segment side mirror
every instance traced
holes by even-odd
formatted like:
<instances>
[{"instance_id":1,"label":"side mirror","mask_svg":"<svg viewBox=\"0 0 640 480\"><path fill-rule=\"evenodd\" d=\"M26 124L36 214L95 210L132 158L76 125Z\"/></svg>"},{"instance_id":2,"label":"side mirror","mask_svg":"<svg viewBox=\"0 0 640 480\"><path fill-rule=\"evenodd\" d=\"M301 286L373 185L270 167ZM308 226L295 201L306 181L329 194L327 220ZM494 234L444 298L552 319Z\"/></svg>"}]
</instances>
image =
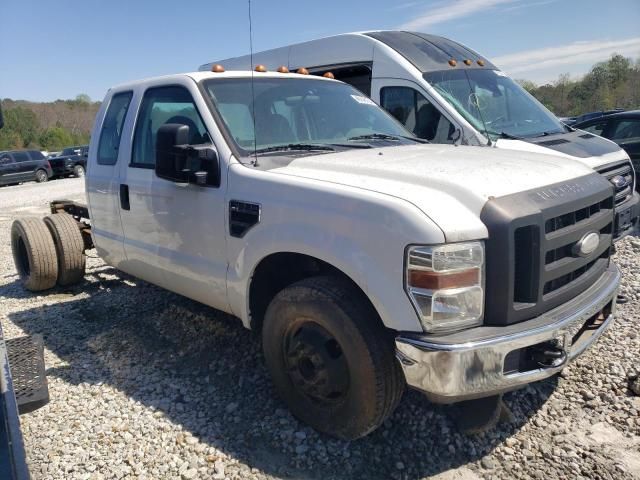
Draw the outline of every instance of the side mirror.
<instances>
[{"instance_id":1,"label":"side mirror","mask_svg":"<svg viewBox=\"0 0 640 480\"><path fill-rule=\"evenodd\" d=\"M158 177L178 183L193 183L198 185L218 187L220 183L220 167L217 155L211 144L189 145L189 126L180 124L165 124L158 129L156 141L156 157L155 172Z\"/></svg>"}]
</instances>

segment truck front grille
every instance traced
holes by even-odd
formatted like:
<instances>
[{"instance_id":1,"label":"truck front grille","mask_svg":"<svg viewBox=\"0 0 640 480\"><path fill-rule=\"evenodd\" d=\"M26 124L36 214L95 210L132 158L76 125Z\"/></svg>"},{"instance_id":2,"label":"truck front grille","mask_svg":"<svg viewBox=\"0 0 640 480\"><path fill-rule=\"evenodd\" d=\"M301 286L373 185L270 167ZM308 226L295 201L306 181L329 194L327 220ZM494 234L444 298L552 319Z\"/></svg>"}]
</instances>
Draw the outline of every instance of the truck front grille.
<instances>
[{"instance_id":1,"label":"truck front grille","mask_svg":"<svg viewBox=\"0 0 640 480\"><path fill-rule=\"evenodd\" d=\"M633 188L634 180L632 167L630 161L622 161L624 162L619 162L599 168L597 171L613 184L615 191L615 206L619 205L630 199L633 193Z\"/></svg>"},{"instance_id":2,"label":"truck front grille","mask_svg":"<svg viewBox=\"0 0 640 480\"><path fill-rule=\"evenodd\" d=\"M575 297L596 281L608 266L614 221L614 199L610 184L601 176L594 174L572 181L554 185L543 189L530 191L490 200L480 214L490 233L486 245L487 265L485 322L491 324L511 324L537 316ZM598 233L599 241L595 250L587 254L579 251L578 244L588 233Z\"/></svg>"}]
</instances>

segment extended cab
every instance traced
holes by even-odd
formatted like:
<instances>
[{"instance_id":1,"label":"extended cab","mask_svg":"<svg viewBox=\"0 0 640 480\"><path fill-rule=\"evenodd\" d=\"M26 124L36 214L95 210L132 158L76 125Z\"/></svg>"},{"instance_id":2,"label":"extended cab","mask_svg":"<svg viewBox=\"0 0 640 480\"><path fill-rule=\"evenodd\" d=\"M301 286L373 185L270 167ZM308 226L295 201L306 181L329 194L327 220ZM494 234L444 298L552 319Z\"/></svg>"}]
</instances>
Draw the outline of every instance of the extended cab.
<instances>
[{"instance_id":1,"label":"extended cab","mask_svg":"<svg viewBox=\"0 0 640 480\"><path fill-rule=\"evenodd\" d=\"M103 102L92 133L86 182L88 206L56 201L42 226L29 225L28 229L50 231L58 262L34 262L38 248L19 249L29 243L30 234L17 219L12 232L16 267L27 288L39 290L80 281L84 272L83 249L94 247L106 262L125 272L238 317L246 327L261 332L265 359L277 390L295 415L322 431L344 438L357 438L375 429L392 413L408 383L435 401L449 403L496 395L555 374L593 343L611 324L620 274L611 260L614 213L614 188L605 178L579 162L542 154L450 145L425 145L357 89L334 80L290 73L228 72L216 71L159 77L111 88Z\"/></svg>"}]
</instances>

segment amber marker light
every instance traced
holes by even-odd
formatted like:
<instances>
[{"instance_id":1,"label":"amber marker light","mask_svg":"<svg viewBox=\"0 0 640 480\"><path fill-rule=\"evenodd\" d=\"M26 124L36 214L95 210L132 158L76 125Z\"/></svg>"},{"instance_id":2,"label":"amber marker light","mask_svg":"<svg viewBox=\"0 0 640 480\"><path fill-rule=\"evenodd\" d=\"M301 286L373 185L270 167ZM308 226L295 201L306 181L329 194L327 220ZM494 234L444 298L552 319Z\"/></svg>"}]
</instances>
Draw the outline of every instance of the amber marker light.
<instances>
[{"instance_id":1,"label":"amber marker light","mask_svg":"<svg viewBox=\"0 0 640 480\"><path fill-rule=\"evenodd\" d=\"M482 67L483 66L485 65L485 62L482 60L477 60L477 64Z\"/></svg>"},{"instance_id":2,"label":"amber marker light","mask_svg":"<svg viewBox=\"0 0 640 480\"><path fill-rule=\"evenodd\" d=\"M223 66L219 64L215 64L211 67L211 71L215 73L223 73L225 70Z\"/></svg>"},{"instance_id":3,"label":"amber marker light","mask_svg":"<svg viewBox=\"0 0 640 480\"><path fill-rule=\"evenodd\" d=\"M255 67L255 71L263 73L267 71L267 69L264 65L260 64Z\"/></svg>"},{"instance_id":4,"label":"amber marker light","mask_svg":"<svg viewBox=\"0 0 640 480\"><path fill-rule=\"evenodd\" d=\"M306 68L302 67L296 71L296 73L304 75L309 75L309 71Z\"/></svg>"},{"instance_id":5,"label":"amber marker light","mask_svg":"<svg viewBox=\"0 0 640 480\"><path fill-rule=\"evenodd\" d=\"M457 272L447 273L419 270L410 270L409 275L408 282L410 286L431 290L437 290L451 288L458 288L470 286L477 284L480 280L480 271L477 267Z\"/></svg>"},{"instance_id":6,"label":"amber marker light","mask_svg":"<svg viewBox=\"0 0 640 480\"><path fill-rule=\"evenodd\" d=\"M322 75L322 76L326 78L333 79L335 79L335 77L333 73L331 72L327 72Z\"/></svg>"},{"instance_id":7,"label":"amber marker light","mask_svg":"<svg viewBox=\"0 0 640 480\"><path fill-rule=\"evenodd\" d=\"M452 59L451 58L448 62L451 67L455 67L457 64L456 60Z\"/></svg>"},{"instance_id":8,"label":"amber marker light","mask_svg":"<svg viewBox=\"0 0 640 480\"><path fill-rule=\"evenodd\" d=\"M464 61L465 65L470 66L472 63L472 61L468 59L465 59Z\"/></svg>"},{"instance_id":9,"label":"amber marker light","mask_svg":"<svg viewBox=\"0 0 640 480\"><path fill-rule=\"evenodd\" d=\"M282 65L278 67L277 72L282 73L289 73L289 69L286 66Z\"/></svg>"}]
</instances>

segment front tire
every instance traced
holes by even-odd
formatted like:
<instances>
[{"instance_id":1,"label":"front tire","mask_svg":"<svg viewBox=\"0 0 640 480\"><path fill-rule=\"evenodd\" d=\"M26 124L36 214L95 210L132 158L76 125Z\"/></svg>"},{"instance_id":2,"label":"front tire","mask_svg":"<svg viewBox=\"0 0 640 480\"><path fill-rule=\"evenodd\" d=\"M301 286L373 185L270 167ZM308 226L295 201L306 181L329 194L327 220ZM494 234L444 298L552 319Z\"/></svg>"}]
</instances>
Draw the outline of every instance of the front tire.
<instances>
[{"instance_id":1,"label":"front tire","mask_svg":"<svg viewBox=\"0 0 640 480\"><path fill-rule=\"evenodd\" d=\"M267 309L262 331L263 349L267 366L272 376L277 391L294 415L317 430L344 439L356 439L373 431L393 412L401 397L405 387L403 375L395 357L393 339L385 329L375 311L356 287L344 280L332 277L313 277L293 284L277 294Z\"/></svg>"},{"instance_id":2,"label":"front tire","mask_svg":"<svg viewBox=\"0 0 640 480\"><path fill-rule=\"evenodd\" d=\"M73 170L73 175L78 178L81 178L85 176L85 168L81 165L76 165Z\"/></svg>"},{"instance_id":3,"label":"front tire","mask_svg":"<svg viewBox=\"0 0 640 480\"><path fill-rule=\"evenodd\" d=\"M41 183L47 182L49 179L47 172L43 170L37 170L35 176L35 178L36 182Z\"/></svg>"}]
</instances>

